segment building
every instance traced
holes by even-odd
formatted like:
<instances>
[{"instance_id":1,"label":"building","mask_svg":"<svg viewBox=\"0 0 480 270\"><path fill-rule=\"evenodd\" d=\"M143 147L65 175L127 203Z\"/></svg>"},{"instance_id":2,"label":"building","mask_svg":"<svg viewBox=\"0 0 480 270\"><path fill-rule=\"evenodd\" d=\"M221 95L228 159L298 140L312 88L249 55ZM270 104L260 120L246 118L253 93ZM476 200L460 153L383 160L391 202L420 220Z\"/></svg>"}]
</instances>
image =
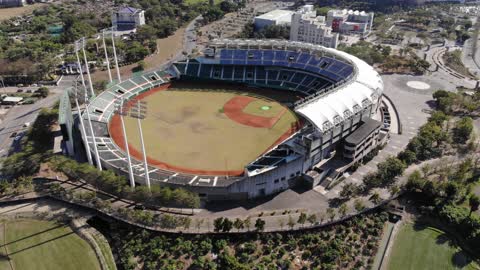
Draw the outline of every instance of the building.
<instances>
[{"instance_id":1,"label":"building","mask_svg":"<svg viewBox=\"0 0 480 270\"><path fill-rule=\"evenodd\" d=\"M333 32L343 33L348 34L359 34L364 36L370 33L372 29L374 14L373 12L367 13L363 11L357 11L349 10L343 9L345 10L330 10L327 14L326 24L332 28Z\"/></svg>"},{"instance_id":2,"label":"building","mask_svg":"<svg viewBox=\"0 0 480 270\"><path fill-rule=\"evenodd\" d=\"M325 16L316 16L316 11L312 5L305 5L292 15L290 33L290 40L304 42L321 45L327 47L332 48L336 48L338 44L338 40L339 36L338 33L332 33L332 28L326 24Z\"/></svg>"},{"instance_id":3,"label":"building","mask_svg":"<svg viewBox=\"0 0 480 270\"><path fill-rule=\"evenodd\" d=\"M112 18L112 24L116 29L118 31L128 31L135 32L137 27L145 25L145 11L140 9L136 9L131 7L124 7L113 13Z\"/></svg>"},{"instance_id":4,"label":"building","mask_svg":"<svg viewBox=\"0 0 480 270\"><path fill-rule=\"evenodd\" d=\"M15 105L20 103L23 99L22 97L6 96L4 98L3 96L2 103L4 105Z\"/></svg>"},{"instance_id":5,"label":"building","mask_svg":"<svg viewBox=\"0 0 480 270\"><path fill-rule=\"evenodd\" d=\"M264 89L293 92L300 98L287 105L305 122L300 129L245 166L242 174L238 175L184 173L175 169L163 168L150 164L149 176L153 183L164 186L185 188L208 200L238 200L255 198L274 194L303 182L306 176L311 175L313 183L317 184L332 178L339 179L341 175L332 175L333 170L327 170L318 174L311 174L319 164L335 158L340 153L350 153L358 158L367 154L378 140L380 122L370 120L381 111L382 102L383 82L378 73L370 66L362 60L344 52L314 44L281 40L215 40L208 45L208 54L197 56L172 64L169 68L145 73L141 76L133 77L109 87L92 100L86 109L95 125L95 140L89 139L91 130L82 141L90 146L90 150L94 149L94 142L99 149L98 154L103 167L125 175L128 167L125 153L112 138L108 126L118 99L134 97L138 94L169 83L171 79L193 81L237 83L254 87L260 91ZM142 161L133 159L135 180L142 185L144 177L143 170L136 169ZM344 145L347 138L351 146Z\"/></svg>"},{"instance_id":6,"label":"building","mask_svg":"<svg viewBox=\"0 0 480 270\"><path fill-rule=\"evenodd\" d=\"M25 6L26 2L25 0L0 0L0 8L17 7Z\"/></svg>"},{"instance_id":7,"label":"building","mask_svg":"<svg viewBox=\"0 0 480 270\"><path fill-rule=\"evenodd\" d=\"M259 30L267 26L274 25L290 25L292 17L293 11L285 10L274 10L272 11L256 17L254 19L255 30Z\"/></svg>"}]
</instances>

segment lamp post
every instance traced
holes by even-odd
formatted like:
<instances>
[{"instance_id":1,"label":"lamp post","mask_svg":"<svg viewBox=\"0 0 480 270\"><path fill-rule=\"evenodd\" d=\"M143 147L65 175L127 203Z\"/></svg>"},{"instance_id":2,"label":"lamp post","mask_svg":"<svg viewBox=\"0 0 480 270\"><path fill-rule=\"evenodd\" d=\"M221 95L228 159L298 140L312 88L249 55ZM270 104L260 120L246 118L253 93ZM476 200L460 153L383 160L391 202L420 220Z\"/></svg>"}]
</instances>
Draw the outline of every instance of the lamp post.
<instances>
[{"instance_id":1,"label":"lamp post","mask_svg":"<svg viewBox=\"0 0 480 270\"><path fill-rule=\"evenodd\" d=\"M130 108L130 117L135 118L137 119L137 123L139 131L142 150L145 175L145 182L149 190L151 185L150 182L146 151L143 137L143 133L141 124L141 120L145 119L147 111L146 104L148 104L144 101L136 101L134 105Z\"/></svg>"},{"instance_id":2,"label":"lamp post","mask_svg":"<svg viewBox=\"0 0 480 270\"><path fill-rule=\"evenodd\" d=\"M128 111L124 104L125 100L121 97L115 105L115 109L114 113L118 115L120 118L121 123L122 127L122 131L124 139L124 144L127 157L129 178L131 188L134 189L135 187L135 182L132 165L131 160L130 152L129 150L126 132L125 125L123 117L124 116L128 115Z\"/></svg>"}]
</instances>

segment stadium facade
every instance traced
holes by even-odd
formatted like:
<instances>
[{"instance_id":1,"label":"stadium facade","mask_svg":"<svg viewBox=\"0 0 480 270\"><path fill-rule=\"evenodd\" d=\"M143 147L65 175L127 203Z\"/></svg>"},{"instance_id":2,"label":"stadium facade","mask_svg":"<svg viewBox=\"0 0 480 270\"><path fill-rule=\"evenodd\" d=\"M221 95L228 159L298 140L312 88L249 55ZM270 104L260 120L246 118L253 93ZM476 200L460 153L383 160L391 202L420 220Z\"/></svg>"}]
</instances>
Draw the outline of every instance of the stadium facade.
<instances>
[{"instance_id":1,"label":"stadium facade","mask_svg":"<svg viewBox=\"0 0 480 270\"><path fill-rule=\"evenodd\" d=\"M337 153L342 153L345 164L351 164L360 159L378 145L383 123L372 119L379 111L382 101L383 83L378 73L370 66L363 61L349 54L317 45L287 41L263 40L213 40L205 51L203 55L176 62L167 69L145 73L131 78L110 87L92 100L87 108L92 121L99 155L103 167L127 175L128 171L125 153L110 137L108 124L114 113L115 101L121 98L130 99L143 92L168 84L173 80L194 80L219 81L243 84L259 88L259 94L265 88L281 91L294 91L300 98L296 101L286 105L304 120L302 128L288 138L245 166L244 174L240 176L210 175L192 175L149 166L149 174L152 184L185 188L193 191L210 200L245 199L271 195L305 181L314 187L332 172L318 170L318 164L324 163ZM140 160L133 160L134 173L136 182L143 184L145 171ZM91 132L87 130L82 142L94 147ZM82 117L87 118L83 112Z\"/></svg>"}]
</instances>

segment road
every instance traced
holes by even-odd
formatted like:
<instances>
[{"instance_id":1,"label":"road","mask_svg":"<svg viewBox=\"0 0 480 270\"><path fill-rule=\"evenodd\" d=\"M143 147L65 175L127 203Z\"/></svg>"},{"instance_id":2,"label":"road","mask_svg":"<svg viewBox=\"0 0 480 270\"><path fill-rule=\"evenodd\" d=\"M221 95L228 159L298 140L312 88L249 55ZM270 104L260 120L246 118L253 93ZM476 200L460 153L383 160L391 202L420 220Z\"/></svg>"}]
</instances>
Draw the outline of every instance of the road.
<instances>
[{"instance_id":1,"label":"road","mask_svg":"<svg viewBox=\"0 0 480 270\"><path fill-rule=\"evenodd\" d=\"M75 76L64 76L58 86L49 87L50 91L50 95L46 98L39 100L33 104L25 105L18 105L11 108L0 125L0 158L4 158L8 156L10 148L13 146L14 138L10 136L14 132L20 133L26 131L24 124L28 122L34 122L42 108L52 107L57 101L64 90L72 85Z\"/></svg>"}]
</instances>

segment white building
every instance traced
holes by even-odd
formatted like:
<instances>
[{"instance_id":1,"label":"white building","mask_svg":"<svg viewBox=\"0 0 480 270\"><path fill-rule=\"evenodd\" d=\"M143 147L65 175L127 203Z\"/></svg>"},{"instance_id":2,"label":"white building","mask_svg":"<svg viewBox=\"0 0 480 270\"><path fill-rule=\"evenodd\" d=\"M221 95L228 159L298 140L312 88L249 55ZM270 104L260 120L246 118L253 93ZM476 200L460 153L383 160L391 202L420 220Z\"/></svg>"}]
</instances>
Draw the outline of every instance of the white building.
<instances>
[{"instance_id":1,"label":"white building","mask_svg":"<svg viewBox=\"0 0 480 270\"><path fill-rule=\"evenodd\" d=\"M373 23L374 16L374 12L367 13L363 11L357 11L349 10L343 9L345 10L330 10L327 14L327 19L326 21L327 25L331 27L334 32L365 35L371 32Z\"/></svg>"},{"instance_id":2,"label":"white building","mask_svg":"<svg viewBox=\"0 0 480 270\"><path fill-rule=\"evenodd\" d=\"M285 10L274 10L272 11L256 17L255 16L254 21L255 29L258 30L270 25L290 25L292 17L293 11Z\"/></svg>"},{"instance_id":3,"label":"white building","mask_svg":"<svg viewBox=\"0 0 480 270\"><path fill-rule=\"evenodd\" d=\"M339 36L337 33L332 33L332 28L326 24L325 16L316 16L316 12L313 5L305 5L300 9L292 15L290 34L290 40L304 42L321 45L325 47L336 48L338 44L338 40Z\"/></svg>"},{"instance_id":4,"label":"white building","mask_svg":"<svg viewBox=\"0 0 480 270\"><path fill-rule=\"evenodd\" d=\"M145 10L136 9L131 7L124 7L113 13L112 18L112 26L116 27L117 31L130 31L135 32L137 27L145 24Z\"/></svg>"}]
</instances>

